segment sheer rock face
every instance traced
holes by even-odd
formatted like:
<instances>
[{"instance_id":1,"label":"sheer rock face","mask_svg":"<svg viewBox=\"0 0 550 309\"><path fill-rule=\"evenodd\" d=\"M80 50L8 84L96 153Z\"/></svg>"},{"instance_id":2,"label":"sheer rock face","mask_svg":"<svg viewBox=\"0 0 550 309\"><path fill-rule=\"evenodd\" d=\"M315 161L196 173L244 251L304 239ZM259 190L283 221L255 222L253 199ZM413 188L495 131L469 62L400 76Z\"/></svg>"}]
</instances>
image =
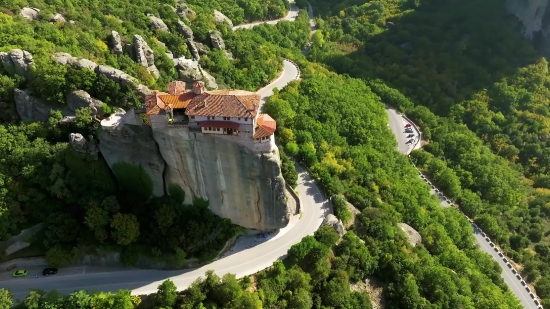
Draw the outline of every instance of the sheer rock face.
<instances>
[{"instance_id":1,"label":"sheer rock face","mask_svg":"<svg viewBox=\"0 0 550 309\"><path fill-rule=\"evenodd\" d=\"M224 22L228 23L230 27L233 27L233 23L232 22L227 16L220 12L216 10L214 10L214 20L217 22Z\"/></svg>"},{"instance_id":2,"label":"sheer rock face","mask_svg":"<svg viewBox=\"0 0 550 309\"><path fill-rule=\"evenodd\" d=\"M195 81L199 81L206 80L206 86L210 89L217 89L218 86L214 77L209 74L209 73L202 69L197 60L187 59L181 58L174 59L175 66L178 71L179 75L179 79L188 83L191 83Z\"/></svg>"},{"instance_id":3,"label":"sheer rock face","mask_svg":"<svg viewBox=\"0 0 550 309\"><path fill-rule=\"evenodd\" d=\"M147 14L151 21L151 29L154 30L158 30L166 32L169 32L169 29L162 19L161 19L157 17L152 14Z\"/></svg>"},{"instance_id":4,"label":"sheer rock face","mask_svg":"<svg viewBox=\"0 0 550 309\"><path fill-rule=\"evenodd\" d=\"M210 31L209 35L213 47L221 50L225 50L226 47L221 34L219 31Z\"/></svg>"},{"instance_id":5,"label":"sheer rock face","mask_svg":"<svg viewBox=\"0 0 550 309\"><path fill-rule=\"evenodd\" d=\"M136 57L136 62L147 68L151 75L158 79L160 76L160 74L154 63L154 52L140 35L134 35L133 44L134 50Z\"/></svg>"},{"instance_id":6,"label":"sheer rock face","mask_svg":"<svg viewBox=\"0 0 550 309\"><path fill-rule=\"evenodd\" d=\"M550 18L545 17L547 14L547 10L550 10L549 0L506 0L506 9L520 20L523 26L522 33L525 38L533 42L538 50L546 57L550 57Z\"/></svg>"},{"instance_id":7,"label":"sheer rock face","mask_svg":"<svg viewBox=\"0 0 550 309\"><path fill-rule=\"evenodd\" d=\"M199 60L200 58L199 50L195 42L194 41L194 35L192 29L187 26L184 22L180 21L178 21L178 32L184 36L187 40L187 44L192 55L195 60Z\"/></svg>"},{"instance_id":8,"label":"sheer rock face","mask_svg":"<svg viewBox=\"0 0 550 309\"><path fill-rule=\"evenodd\" d=\"M111 170L116 163L127 163L141 168L150 177L153 182L153 196L164 196L164 188L163 173L165 165L159 152L158 147L153 138L151 128L143 123L139 117L132 110L126 113L120 108L108 118L101 121L101 130L99 136L100 143L99 148Z\"/></svg>"},{"instance_id":9,"label":"sheer rock face","mask_svg":"<svg viewBox=\"0 0 550 309\"><path fill-rule=\"evenodd\" d=\"M92 111L92 116L103 117L102 105L105 104L99 100L92 98L86 91L82 90L75 90L68 94L66 101L68 108L73 112L80 108L89 107Z\"/></svg>"},{"instance_id":10,"label":"sheer rock face","mask_svg":"<svg viewBox=\"0 0 550 309\"><path fill-rule=\"evenodd\" d=\"M40 10L36 8L25 7L21 9L20 15L29 20L36 20L38 19Z\"/></svg>"},{"instance_id":11,"label":"sheer rock face","mask_svg":"<svg viewBox=\"0 0 550 309\"><path fill-rule=\"evenodd\" d=\"M111 33L111 38L112 52L116 54L121 54L123 53L122 40L118 32L113 30Z\"/></svg>"},{"instance_id":12,"label":"sheer rock face","mask_svg":"<svg viewBox=\"0 0 550 309\"><path fill-rule=\"evenodd\" d=\"M164 184L168 193L175 184L186 192L186 202L190 203L195 195L209 200L211 210L216 214L246 228L252 228L260 230L277 229L286 226L292 211L287 205L285 198L285 183L281 173L278 150L263 154L255 154L247 148L226 140L219 139L212 135L195 133L179 128L168 127L153 130L153 134L166 165L164 176Z\"/></svg>"},{"instance_id":13,"label":"sheer rock face","mask_svg":"<svg viewBox=\"0 0 550 309\"><path fill-rule=\"evenodd\" d=\"M32 55L28 52L23 50L17 49L13 49L8 53L4 52L0 52L0 60L5 70L10 76L19 75L29 80L31 77L30 71L33 64L33 59Z\"/></svg>"}]
</instances>

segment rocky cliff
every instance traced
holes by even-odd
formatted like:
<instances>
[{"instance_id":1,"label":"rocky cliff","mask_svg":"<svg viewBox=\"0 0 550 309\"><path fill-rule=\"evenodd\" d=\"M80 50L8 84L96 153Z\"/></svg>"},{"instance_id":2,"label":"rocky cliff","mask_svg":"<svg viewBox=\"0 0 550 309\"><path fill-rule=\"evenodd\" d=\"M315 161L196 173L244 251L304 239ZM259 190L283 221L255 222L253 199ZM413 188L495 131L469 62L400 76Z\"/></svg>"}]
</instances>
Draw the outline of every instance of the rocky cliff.
<instances>
[{"instance_id":1,"label":"rocky cliff","mask_svg":"<svg viewBox=\"0 0 550 309\"><path fill-rule=\"evenodd\" d=\"M523 26L522 33L524 37L534 43L536 48L546 57L550 58L550 6L549 4L550 0L506 0L506 9L520 20Z\"/></svg>"},{"instance_id":2,"label":"rocky cliff","mask_svg":"<svg viewBox=\"0 0 550 309\"><path fill-rule=\"evenodd\" d=\"M246 147L237 144L211 135L190 132L181 128L167 127L163 129L154 129L153 134L166 165L164 176L166 191L170 194L173 189L179 187L185 191L186 201L190 202L195 195L209 200L211 210L216 214L244 227L264 230L281 228L287 225L290 216L292 212L287 205L285 193L285 183L281 173L279 155L277 148L272 152L260 154L255 154Z\"/></svg>"},{"instance_id":3,"label":"rocky cliff","mask_svg":"<svg viewBox=\"0 0 550 309\"><path fill-rule=\"evenodd\" d=\"M225 139L199 133L193 133L182 127L166 127L151 131L150 127L143 124L138 116L132 110L125 114L122 110L101 122L100 149L102 154L118 179L121 186L131 186L151 195L160 196L167 194L177 197L185 193L185 203L190 204L194 196L209 200L211 210L216 214L246 228L265 230L282 228L286 226L290 217L295 211L293 203L287 203L288 198L285 194L285 183L281 173L278 149L275 147L273 151L261 154L254 153L246 147Z\"/></svg>"}]
</instances>

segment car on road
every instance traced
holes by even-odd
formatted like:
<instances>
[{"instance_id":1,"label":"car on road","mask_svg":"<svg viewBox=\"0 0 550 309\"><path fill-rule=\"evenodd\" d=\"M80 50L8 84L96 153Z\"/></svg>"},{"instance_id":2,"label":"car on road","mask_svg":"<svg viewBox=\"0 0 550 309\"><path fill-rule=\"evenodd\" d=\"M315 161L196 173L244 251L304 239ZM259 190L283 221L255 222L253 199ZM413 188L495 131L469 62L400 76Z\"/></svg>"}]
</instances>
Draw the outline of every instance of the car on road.
<instances>
[{"instance_id":1,"label":"car on road","mask_svg":"<svg viewBox=\"0 0 550 309\"><path fill-rule=\"evenodd\" d=\"M522 279L521 283L524 287L526 284L527 283L523 280Z\"/></svg>"},{"instance_id":2,"label":"car on road","mask_svg":"<svg viewBox=\"0 0 550 309\"><path fill-rule=\"evenodd\" d=\"M491 242L489 243L491 247L494 247L495 246L493 242Z\"/></svg>"},{"instance_id":3,"label":"car on road","mask_svg":"<svg viewBox=\"0 0 550 309\"><path fill-rule=\"evenodd\" d=\"M484 237L486 237L486 234L483 232L480 234Z\"/></svg>"},{"instance_id":4,"label":"car on road","mask_svg":"<svg viewBox=\"0 0 550 309\"><path fill-rule=\"evenodd\" d=\"M413 133L413 130L411 129L407 129L403 132L406 133Z\"/></svg>"},{"instance_id":5,"label":"car on road","mask_svg":"<svg viewBox=\"0 0 550 309\"><path fill-rule=\"evenodd\" d=\"M410 128L412 125L409 123L408 122L405 126L405 128Z\"/></svg>"},{"instance_id":6,"label":"car on road","mask_svg":"<svg viewBox=\"0 0 550 309\"><path fill-rule=\"evenodd\" d=\"M498 248L496 247L494 247L495 252L499 252Z\"/></svg>"},{"instance_id":7,"label":"car on road","mask_svg":"<svg viewBox=\"0 0 550 309\"><path fill-rule=\"evenodd\" d=\"M535 297L533 293L530 293L530 297L534 299Z\"/></svg>"},{"instance_id":8,"label":"car on road","mask_svg":"<svg viewBox=\"0 0 550 309\"><path fill-rule=\"evenodd\" d=\"M26 277L28 275L28 271L27 270L19 269L12 273L12 277Z\"/></svg>"},{"instance_id":9,"label":"car on road","mask_svg":"<svg viewBox=\"0 0 550 309\"><path fill-rule=\"evenodd\" d=\"M414 139L411 139L407 141L406 144L412 144L414 141Z\"/></svg>"},{"instance_id":10,"label":"car on road","mask_svg":"<svg viewBox=\"0 0 550 309\"><path fill-rule=\"evenodd\" d=\"M489 237L485 237L485 240L488 242L490 242L490 238Z\"/></svg>"},{"instance_id":11,"label":"car on road","mask_svg":"<svg viewBox=\"0 0 550 309\"><path fill-rule=\"evenodd\" d=\"M507 263L508 268L512 268L512 265L509 263Z\"/></svg>"},{"instance_id":12,"label":"car on road","mask_svg":"<svg viewBox=\"0 0 550 309\"><path fill-rule=\"evenodd\" d=\"M531 291L529 287L527 285L525 288L527 292L531 293Z\"/></svg>"},{"instance_id":13,"label":"car on road","mask_svg":"<svg viewBox=\"0 0 550 309\"><path fill-rule=\"evenodd\" d=\"M47 268L43 269L43 272L42 272L44 276L52 275L57 274L58 270L57 268Z\"/></svg>"},{"instance_id":14,"label":"car on road","mask_svg":"<svg viewBox=\"0 0 550 309\"><path fill-rule=\"evenodd\" d=\"M501 257L503 257L502 251L501 253L500 251L498 255Z\"/></svg>"},{"instance_id":15,"label":"car on road","mask_svg":"<svg viewBox=\"0 0 550 309\"><path fill-rule=\"evenodd\" d=\"M408 135L407 138L411 138L415 136L415 135L411 133L411 134Z\"/></svg>"},{"instance_id":16,"label":"car on road","mask_svg":"<svg viewBox=\"0 0 550 309\"><path fill-rule=\"evenodd\" d=\"M518 274L517 273L516 278L521 281L522 280L520 275Z\"/></svg>"},{"instance_id":17,"label":"car on road","mask_svg":"<svg viewBox=\"0 0 550 309\"><path fill-rule=\"evenodd\" d=\"M537 305L539 305L539 301L536 299L535 298L534 303Z\"/></svg>"},{"instance_id":18,"label":"car on road","mask_svg":"<svg viewBox=\"0 0 550 309\"><path fill-rule=\"evenodd\" d=\"M517 274L517 271L514 269L512 269L512 273Z\"/></svg>"}]
</instances>

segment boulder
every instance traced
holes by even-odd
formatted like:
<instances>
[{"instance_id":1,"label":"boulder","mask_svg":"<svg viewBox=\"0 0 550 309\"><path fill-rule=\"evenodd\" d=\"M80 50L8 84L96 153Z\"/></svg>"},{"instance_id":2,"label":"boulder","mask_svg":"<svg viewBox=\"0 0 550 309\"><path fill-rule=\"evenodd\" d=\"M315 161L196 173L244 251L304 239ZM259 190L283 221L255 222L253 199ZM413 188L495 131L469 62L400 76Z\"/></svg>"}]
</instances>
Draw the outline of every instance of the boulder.
<instances>
[{"instance_id":1,"label":"boulder","mask_svg":"<svg viewBox=\"0 0 550 309\"><path fill-rule=\"evenodd\" d=\"M61 14L57 13L51 16L53 17L50 18L50 22L59 23L65 23L66 21L65 19Z\"/></svg>"},{"instance_id":2,"label":"boulder","mask_svg":"<svg viewBox=\"0 0 550 309\"><path fill-rule=\"evenodd\" d=\"M222 22L220 23L226 22L231 27L233 27L233 23L232 22L227 16L220 12L216 10L214 10L214 20L217 22Z\"/></svg>"},{"instance_id":3,"label":"boulder","mask_svg":"<svg viewBox=\"0 0 550 309\"><path fill-rule=\"evenodd\" d=\"M343 224L342 221L332 214L328 214L325 218L322 224L323 225L330 226L338 233L341 238L345 233L346 232Z\"/></svg>"},{"instance_id":4,"label":"boulder","mask_svg":"<svg viewBox=\"0 0 550 309\"><path fill-rule=\"evenodd\" d=\"M177 26L178 32L184 36L187 40L193 40L194 38L192 29L185 24L184 22L180 21L178 21Z\"/></svg>"},{"instance_id":5,"label":"boulder","mask_svg":"<svg viewBox=\"0 0 550 309\"><path fill-rule=\"evenodd\" d=\"M180 80L190 83L190 82L199 81L203 79L204 77L199 66L198 61L183 58L174 59L176 63L176 68L178 71Z\"/></svg>"},{"instance_id":6,"label":"boulder","mask_svg":"<svg viewBox=\"0 0 550 309\"><path fill-rule=\"evenodd\" d=\"M76 118L76 116L66 116L59 120L58 124L61 125L66 125L70 124L74 122Z\"/></svg>"},{"instance_id":7,"label":"boulder","mask_svg":"<svg viewBox=\"0 0 550 309\"><path fill-rule=\"evenodd\" d=\"M96 143L92 141L88 141L79 133L71 133L69 136L69 143L75 151L81 154L85 154L90 155L97 157L97 155L99 151L99 149Z\"/></svg>"},{"instance_id":8,"label":"boulder","mask_svg":"<svg viewBox=\"0 0 550 309\"><path fill-rule=\"evenodd\" d=\"M25 7L21 9L20 15L29 20L36 20L39 18L39 14L40 10L36 8Z\"/></svg>"},{"instance_id":9,"label":"boulder","mask_svg":"<svg viewBox=\"0 0 550 309\"><path fill-rule=\"evenodd\" d=\"M73 112L80 108L89 107L92 111L92 116L103 117L102 105L105 104L99 100L92 98L86 91L82 90L76 90L69 93L66 100L66 103L69 109Z\"/></svg>"},{"instance_id":10,"label":"boulder","mask_svg":"<svg viewBox=\"0 0 550 309\"><path fill-rule=\"evenodd\" d=\"M195 42L195 45L198 51L199 55L203 55L207 54L210 50L208 46L199 42Z\"/></svg>"},{"instance_id":11,"label":"boulder","mask_svg":"<svg viewBox=\"0 0 550 309\"><path fill-rule=\"evenodd\" d=\"M134 35L133 42L134 51L136 56L136 62L140 64L145 67L148 67L154 65L154 52L140 35Z\"/></svg>"},{"instance_id":12,"label":"boulder","mask_svg":"<svg viewBox=\"0 0 550 309\"><path fill-rule=\"evenodd\" d=\"M162 19L161 19L157 17L152 14L147 14L151 21L151 30L158 30L166 32L169 32L169 29Z\"/></svg>"},{"instance_id":13,"label":"boulder","mask_svg":"<svg viewBox=\"0 0 550 309\"><path fill-rule=\"evenodd\" d=\"M209 32L210 39L213 47L221 50L225 50L226 47L221 34L219 31L214 30Z\"/></svg>"},{"instance_id":14,"label":"boulder","mask_svg":"<svg viewBox=\"0 0 550 309\"><path fill-rule=\"evenodd\" d=\"M97 71L97 73L103 75L108 78L118 83L122 82L121 81L121 76L127 75L124 72L118 69L113 68L109 66L103 65L99 65Z\"/></svg>"},{"instance_id":15,"label":"boulder","mask_svg":"<svg viewBox=\"0 0 550 309\"><path fill-rule=\"evenodd\" d=\"M409 241L409 242L413 247L417 245L422 243L422 237L419 232L407 224L405 223L398 223L398 226L403 230L407 237Z\"/></svg>"},{"instance_id":16,"label":"boulder","mask_svg":"<svg viewBox=\"0 0 550 309\"><path fill-rule=\"evenodd\" d=\"M123 52L122 44L122 40L118 32L113 30L111 33L111 38L112 52L116 54L122 54Z\"/></svg>"},{"instance_id":17,"label":"boulder","mask_svg":"<svg viewBox=\"0 0 550 309\"><path fill-rule=\"evenodd\" d=\"M25 122L42 121L47 121L49 117L50 111L54 108L41 100L32 96L27 90L21 90L16 88L14 91L14 98L17 112L21 120Z\"/></svg>"},{"instance_id":18,"label":"boulder","mask_svg":"<svg viewBox=\"0 0 550 309\"><path fill-rule=\"evenodd\" d=\"M177 1L175 11L178 16L187 18L187 16L192 16L192 17L196 16L196 12L190 8L188 6L185 2L181 1Z\"/></svg>"},{"instance_id":19,"label":"boulder","mask_svg":"<svg viewBox=\"0 0 550 309\"><path fill-rule=\"evenodd\" d=\"M30 71L33 64L33 57L29 52L18 49L14 49L7 53L4 52L0 53L0 58L5 71L11 76L19 75L29 80L31 77Z\"/></svg>"}]
</instances>

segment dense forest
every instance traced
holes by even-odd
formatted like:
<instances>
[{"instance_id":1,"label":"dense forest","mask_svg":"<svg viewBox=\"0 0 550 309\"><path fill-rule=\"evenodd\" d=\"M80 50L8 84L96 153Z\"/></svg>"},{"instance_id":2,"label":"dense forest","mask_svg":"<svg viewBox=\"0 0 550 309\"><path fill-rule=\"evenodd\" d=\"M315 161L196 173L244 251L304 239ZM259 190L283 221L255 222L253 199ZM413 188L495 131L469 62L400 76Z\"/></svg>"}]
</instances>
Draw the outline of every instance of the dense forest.
<instances>
[{"instance_id":1,"label":"dense forest","mask_svg":"<svg viewBox=\"0 0 550 309\"><path fill-rule=\"evenodd\" d=\"M507 255L523 266L522 272L535 287L539 296L546 299L543 304L550 305L549 231L550 199L548 135L550 121L548 109L549 87L548 62L535 51L532 45L521 37L519 22L514 16L506 12L502 1L404 1L394 0L372 1L349 1L313 0L314 11L318 14L316 39L308 56L310 60L324 63L338 72L362 79L387 103L399 109L413 119L421 128L426 145L423 150L413 152L412 157L435 182L504 249Z\"/></svg>"}]
</instances>

